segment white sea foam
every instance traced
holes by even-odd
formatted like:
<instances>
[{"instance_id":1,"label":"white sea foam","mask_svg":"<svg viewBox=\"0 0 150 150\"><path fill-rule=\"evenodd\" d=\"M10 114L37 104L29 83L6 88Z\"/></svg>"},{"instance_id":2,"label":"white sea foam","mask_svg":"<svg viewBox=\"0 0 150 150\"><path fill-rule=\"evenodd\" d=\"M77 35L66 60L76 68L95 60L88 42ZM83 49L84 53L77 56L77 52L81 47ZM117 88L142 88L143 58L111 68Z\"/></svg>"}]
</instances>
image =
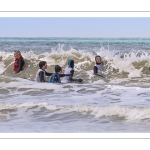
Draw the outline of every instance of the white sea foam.
<instances>
[{"instance_id":1,"label":"white sea foam","mask_svg":"<svg viewBox=\"0 0 150 150\"><path fill-rule=\"evenodd\" d=\"M96 118L111 117L122 117L122 119L125 119L129 121L134 120L146 120L150 121L150 108L148 107L129 106L119 106L115 105L103 106L97 106L97 107L86 105L75 105L77 106L71 105L63 106L57 106L45 103L36 103L38 104L32 103L25 103L21 104L1 104L1 106L0 110L12 110L12 109L16 110L24 108L25 110L25 111L30 108L31 109L38 109L44 107L49 110L52 111L55 111L55 113L53 112L53 114L61 114L68 112L72 112L74 111L82 114L91 115L95 117ZM49 115L47 114L49 117L50 115L49 113Z\"/></svg>"},{"instance_id":2,"label":"white sea foam","mask_svg":"<svg viewBox=\"0 0 150 150\"><path fill-rule=\"evenodd\" d=\"M95 61L95 55L90 52L78 51L72 48L70 50L66 51L65 52L62 48L58 51L46 52L42 54L36 54L35 52L31 51L27 52L23 52L22 54L26 61L29 66L27 67L29 68L33 66L38 68L38 65L39 61L43 60L47 61L48 66L60 64L59 65L65 68L67 64L68 59L72 59L71 58L75 60L75 71L79 72L84 71L88 71L93 70L92 66L94 65ZM109 67L106 68L110 68L118 69L118 73L125 72L129 73L128 77L141 77L142 71L143 71L143 67L149 67L150 55L146 52L142 53L139 57L137 53L138 52L132 52L128 54L125 54L123 58L120 58L120 55L114 55L114 51L103 50L100 51L96 53L100 55L101 55L104 62L106 62L105 65ZM9 52L4 52L0 51L0 56L2 59L1 63L1 67L6 69L8 65L10 65L14 63L13 53ZM142 67L138 68L138 63L145 61L145 65ZM5 71L3 68L0 72L1 74ZM137 66L133 65L133 63L137 63ZM104 71L108 72L108 69Z\"/></svg>"}]
</instances>

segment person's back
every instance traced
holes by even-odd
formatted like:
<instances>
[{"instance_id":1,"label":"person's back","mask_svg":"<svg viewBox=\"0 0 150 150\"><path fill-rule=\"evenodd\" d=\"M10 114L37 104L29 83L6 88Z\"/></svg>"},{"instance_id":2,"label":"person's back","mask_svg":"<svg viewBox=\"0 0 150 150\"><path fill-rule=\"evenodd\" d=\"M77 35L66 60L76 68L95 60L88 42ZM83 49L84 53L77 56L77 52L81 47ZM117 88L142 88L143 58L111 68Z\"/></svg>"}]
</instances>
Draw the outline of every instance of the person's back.
<instances>
[{"instance_id":1,"label":"person's back","mask_svg":"<svg viewBox=\"0 0 150 150\"><path fill-rule=\"evenodd\" d=\"M58 73L55 72L55 74L54 72L50 78L49 83L61 83L60 77Z\"/></svg>"}]
</instances>

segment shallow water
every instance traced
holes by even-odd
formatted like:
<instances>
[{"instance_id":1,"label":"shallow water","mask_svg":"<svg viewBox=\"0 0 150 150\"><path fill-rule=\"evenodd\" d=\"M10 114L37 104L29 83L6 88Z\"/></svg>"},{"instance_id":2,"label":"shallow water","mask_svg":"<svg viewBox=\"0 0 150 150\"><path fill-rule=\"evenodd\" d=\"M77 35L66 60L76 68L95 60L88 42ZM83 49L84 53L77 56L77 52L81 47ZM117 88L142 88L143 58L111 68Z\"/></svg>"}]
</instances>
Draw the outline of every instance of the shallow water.
<instances>
[{"instance_id":1,"label":"shallow water","mask_svg":"<svg viewBox=\"0 0 150 150\"><path fill-rule=\"evenodd\" d=\"M78 133L89 132L106 132L113 133L120 132L124 133L135 132L150 132L150 100L149 96L150 86L149 57L150 43L150 39L108 39L92 38L88 39L84 38L15 38L0 38L0 75L0 123L1 125L0 132L14 132L12 133L21 132L40 132L53 133L57 132L61 133L74 132ZM84 82L82 83L55 84L45 83L37 83L33 81L37 70L39 61L43 60L47 61L48 66L47 71L52 73L56 64L60 65L64 69L67 65L67 59L74 59L75 63L75 77L83 78ZM26 63L25 70L17 74L13 74L13 61L14 63L13 52L16 49L21 51ZM106 78L96 77L93 74L94 58L96 54L100 54L104 63L104 68L101 73Z\"/></svg>"}]
</instances>

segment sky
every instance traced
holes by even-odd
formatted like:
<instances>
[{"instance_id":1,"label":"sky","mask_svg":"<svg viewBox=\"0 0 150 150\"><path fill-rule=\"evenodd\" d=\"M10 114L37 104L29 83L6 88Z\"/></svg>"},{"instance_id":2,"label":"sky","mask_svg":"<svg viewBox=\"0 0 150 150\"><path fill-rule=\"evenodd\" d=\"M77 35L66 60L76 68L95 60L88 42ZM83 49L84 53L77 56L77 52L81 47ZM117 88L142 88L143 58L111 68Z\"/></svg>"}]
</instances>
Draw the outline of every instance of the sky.
<instances>
[{"instance_id":1,"label":"sky","mask_svg":"<svg viewBox=\"0 0 150 150\"><path fill-rule=\"evenodd\" d=\"M22 17L21 18L15 17L1 17L0 20L0 37L93 37L110 38L133 37L144 38L142 37L149 38L150 36L150 18L143 18L137 17L133 18L129 17L128 18L120 17L122 18L114 17L109 17L111 18L105 17L84 17L76 17L78 18L72 17L40 17L30 18L29 16L28 18Z\"/></svg>"}]
</instances>

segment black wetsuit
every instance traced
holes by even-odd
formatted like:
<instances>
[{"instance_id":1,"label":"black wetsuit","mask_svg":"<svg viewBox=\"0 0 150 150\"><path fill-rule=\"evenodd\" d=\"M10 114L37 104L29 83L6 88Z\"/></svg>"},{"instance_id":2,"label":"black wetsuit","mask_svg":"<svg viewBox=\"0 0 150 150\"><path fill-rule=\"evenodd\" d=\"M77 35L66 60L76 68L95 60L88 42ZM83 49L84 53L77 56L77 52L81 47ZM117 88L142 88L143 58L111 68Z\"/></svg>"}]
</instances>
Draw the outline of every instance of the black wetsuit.
<instances>
[{"instance_id":1,"label":"black wetsuit","mask_svg":"<svg viewBox=\"0 0 150 150\"><path fill-rule=\"evenodd\" d=\"M45 80L45 75L47 76L51 76L52 75L52 73L49 73L44 70L39 72L39 78L40 78L40 82L48 82ZM44 72L45 72L45 75L44 75ZM44 71L44 72L43 72Z\"/></svg>"},{"instance_id":2,"label":"black wetsuit","mask_svg":"<svg viewBox=\"0 0 150 150\"><path fill-rule=\"evenodd\" d=\"M40 71L39 74L40 82L47 82L45 79L45 75L48 76L50 76L54 73L49 73L44 70ZM59 74L60 77L69 76L71 75L69 74ZM45 74L44 73L45 71Z\"/></svg>"},{"instance_id":3,"label":"black wetsuit","mask_svg":"<svg viewBox=\"0 0 150 150\"><path fill-rule=\"evenodd\" d=\"M98 75L98 71L102 71L103 67L103 63L102 62L100 63L96 63L93 69L94 74L97 75Z\"/></svg>"}]
</instances>

